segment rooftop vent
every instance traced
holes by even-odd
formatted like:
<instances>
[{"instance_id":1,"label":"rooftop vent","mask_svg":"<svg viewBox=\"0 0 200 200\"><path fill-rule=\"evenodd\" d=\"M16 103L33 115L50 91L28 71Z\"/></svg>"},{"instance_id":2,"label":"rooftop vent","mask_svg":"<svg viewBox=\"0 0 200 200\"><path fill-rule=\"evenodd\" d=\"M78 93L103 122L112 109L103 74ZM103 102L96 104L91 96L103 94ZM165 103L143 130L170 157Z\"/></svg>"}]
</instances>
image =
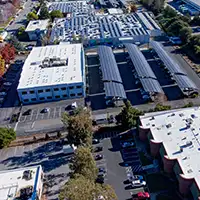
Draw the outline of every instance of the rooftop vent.
<instances>
[{"instance_id":1,"label":"rooftop vent","mask_svg":"<svg viewBox=\"0 0 200 200\"><path fill-rule=\"evenodd\" d=\"M167 135L171 135L171 132L168 132Z\"/></svg>"},{"instance_id":2,"label":"rooftop vent","mask_svg":"<svg viewBox=\"0 0 200 200\"><path fill-rule=\"evenodd\" d=\"M167 128L171 128L173 126L171 124L167 124L166 127Z\"/></svg>"},{"instance_id":3,"label":"rooftop vent","mask_svg":"<svg viewBox=\"0 0 200 200\"><path fill-rule=\"evenodd\" d=\"M193 172L192 169L190 169L186 172L191 173Z\"/></svg>"},{"instance_id":4,"label":"rooftop vent","mask_svg":"<svg viewBox=\"0 0 200 200\"><path fill-rule=\"evenodd\" d=\"M23 172L23 176L22 179L29 180L33 179L32 178L32 174L31 170L26 170Z\"/></svg>"}]
</instances>

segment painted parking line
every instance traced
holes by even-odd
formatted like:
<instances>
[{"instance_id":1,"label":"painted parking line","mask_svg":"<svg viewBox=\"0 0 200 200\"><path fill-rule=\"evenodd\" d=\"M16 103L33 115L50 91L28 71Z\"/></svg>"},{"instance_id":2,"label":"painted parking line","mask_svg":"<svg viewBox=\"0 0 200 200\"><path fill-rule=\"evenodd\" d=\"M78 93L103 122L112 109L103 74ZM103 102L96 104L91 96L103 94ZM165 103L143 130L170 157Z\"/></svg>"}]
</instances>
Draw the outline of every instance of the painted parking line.
<instances>
[{"instance_id":1,"label":"painted parking line","mask_svg":"<svg viewBox=\"0 0 200 200\"><path fill-rule=\"evenodd\" d=\"M61 113L62 107L60 107L59 112L59 117L61 117Z\"/></svg>"},{"instance_id":2,"label":"painted parking line","mask_svg":"<svg viewBox=\"0 0 200 200\"><path fill-rule=\"evenodd\" d=\"M35 120L39 119L38 118L38 116L40 112L40 110L38 108Z\"/></svg>"},{"instance_id":3,"label":"painted parking line","mask_svg":"<svg viewBox=\"0 0 200 200\"><path fill-rule=\"evenodd\" d=\"M56 108L54 108L54 112L53 117L54 119L56 115Z\"/></svg>"},{"instance_id":4,"label":"painted parking line","mask_svg":"<svg viewBox=\"0 0 200 200\"><path fill-rule=\"evenodd\" d=\"M30 121L32 121L34 110L31 112L30 119Z\"/></svg>"}]
</instances>

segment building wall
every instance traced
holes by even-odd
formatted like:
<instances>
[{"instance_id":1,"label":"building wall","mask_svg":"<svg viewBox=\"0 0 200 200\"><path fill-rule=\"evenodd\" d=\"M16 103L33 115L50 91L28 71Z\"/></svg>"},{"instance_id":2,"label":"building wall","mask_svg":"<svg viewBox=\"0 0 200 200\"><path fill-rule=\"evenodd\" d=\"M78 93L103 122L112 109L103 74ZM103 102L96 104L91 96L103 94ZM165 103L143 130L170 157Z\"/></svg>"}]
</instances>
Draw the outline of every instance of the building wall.
<instances>
[{"instance_id":1,"label":"building wall","mask_svg":"<svg viewBox=\"0 0 200 200\"><path fill-rule=\"evenodd\" d=\"M29 36L29 40L34 41L36 41L38 38L36 34L35 35L35 31L30 31L32 32L27 32L28 36ZM41 36L45 34L46 34L46 30L44 31L40 31Z\"/></svg>"},{"instance_id":2,"label":"building wall","mask_svg":"<svg viewBox=\"0 0 200 200\"><path fill-rule=\"evenodd\" d=\"M192 192L193 199L200 199L200 192L198 187L196 183L197 182L193 182L190 188L191 194Z\"/></svg>"},{"instance_id":3,"label":"building wall","mask_svg":"<svg viewBox=\"0 0 200 200\"><path fill-rule=\"evenodd\" d=\"M199 11L200 11L200 6L194 3L190 0L182 0L182 1L191 6Z\"/></svg>"}]
</instances>

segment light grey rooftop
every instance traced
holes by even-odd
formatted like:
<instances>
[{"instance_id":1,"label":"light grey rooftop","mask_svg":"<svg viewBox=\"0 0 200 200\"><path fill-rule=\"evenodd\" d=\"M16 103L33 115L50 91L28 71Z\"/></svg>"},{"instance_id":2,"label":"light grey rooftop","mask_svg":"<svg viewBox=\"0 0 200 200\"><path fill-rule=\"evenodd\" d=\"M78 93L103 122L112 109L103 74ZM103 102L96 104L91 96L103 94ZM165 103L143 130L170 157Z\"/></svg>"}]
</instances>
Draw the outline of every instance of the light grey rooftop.
<instances>
[{"instance_id":1,"label":"light grey rooftop","mask_svg":"<svg viewBox=\"0 0 200 200\"><path fill-rule=\"evenodd\" d=\"M30 21L25 31L28 32L35 31L36 29L45 30L47 29L48 24L49 20L34 20Z\"/></svg>"}]
</instances>

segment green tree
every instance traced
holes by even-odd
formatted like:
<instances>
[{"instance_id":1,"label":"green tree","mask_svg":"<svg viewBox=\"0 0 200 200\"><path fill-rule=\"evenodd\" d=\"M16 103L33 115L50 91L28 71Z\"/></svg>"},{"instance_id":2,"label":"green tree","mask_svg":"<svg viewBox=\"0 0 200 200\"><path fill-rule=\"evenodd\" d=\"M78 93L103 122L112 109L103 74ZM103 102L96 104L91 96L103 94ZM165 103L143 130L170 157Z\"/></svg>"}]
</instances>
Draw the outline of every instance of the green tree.
<instances>
[{"instance_id":1,"label":"green tree","mask_svg":"<svg viewBox=\"0 0 200 200\"><path fill-rule=\"evenodd\" d=\"M168 18L173 18L177 16L177 12L169 6L166 6L164 10L163 11L163 17Z\"/></svg>"},{"instance_id":2,"label":"green tree","mask_svg":"<svg viewBox=\"0 0 200 200\"><path fill-rule=\"evenodd\" d=\"M179 36L180 34L180 30L185 27L189 27L189 25L185 22L181 20L177 20L173 22L172 22L167 29L168 34L174 36Z\"/></svg>"},{"instance_id":3,"label":"green tree","mask_svg":"<svg viewBox=\"0 0 200 200\"><path fill-rule=\"evenodd\" d=\"M21 51L23 50L23 46L22 45L19 41L16 36L11 36L10 39L9 43L14 46L16 50Z\"/></svg>"},{"instance_id":4,"label":"green tree","mask_svg":"<svg viewBox=\"0 0 200 200\"><path fill-rule=\"evenodd\" d=\"M69 180L65 185L61 191L59 197L60 200L67 200L65 199L72 200L81 200L79 199L86 200L99 200L97 199L106 200L117 200L117 197L112 187L107 185L103 185L95 184L94 181L92 181L88 179L83 176L76 176L76 177Z\"/></svg>"},{"instance_id":5,"label":"green tree","mask_svg":"<svg viewBox=\"0 0 200 200\"><path fill-rule=\"evenodd\" d=\"M63 14L58 10L55 10L50 13L50 18L51 16L52 21L56 18L63 18Z\"/></svg>"},{"instance_id":6,"label":"green tree","mask_svg":"<svg viewBox=\"0 0 200 200\"><path fill-rule=\"evenodd\" d=\"M50 17L48 9L46 5L44 4L42 4L40 10L39 19L49 19Z\"/></svg>"},{"instance_id":7,"label":"green tree","mask_svg":"<svg viewBox=\"0 0 200 200\"><path fill-rule=\"evenodd\" d=\"M28 40L28 36L26 32L25 31L25 27L24 26L20 27L17 31L17 38L21 41L27 41Z\"/></svg>"},{"instance_id":8,"label":"green tree","mask_svg":"<svg viewBox=\"0 0 200 200\"><path fill-rule=\"evenodd\" d=\"M15 129L9 128L4 128L0 127L0 148L7 147L12 141L16 139L16 134L14 130Z\"/></svg>"},{"instance_id":9,"label":"green tree","mask_svg":"<svg viewBox=\"0 0 200 200\"><path fill-rule=\"evenodd\" d=\"M155 108L154 109L155 112L160 111L170 110L172 108L170 107L172 106L168 105L157 104Z\"/></svg>"},{"instance_id":10,"label":"green tree","mask_svg":"<svg viewBox=\"0 0 200 200\"><path fill-rule=\"evenodd\" d=\"M124 129L129 129L135 126L137 122L138 116L139 116L143 113L137 109L133 108L130 102L131 101L127 101L125 104L125 105L122 110L116 118L118 123L122 123L121 124Z\"/></svg>"},{"instance_id":11,"label":"green tree","mask_svg":"<svg viewBox=\"0 0 200 200\"><path fill-rule=\"evenodd\" d=\"M89 111L87 110L79 109L81 110L76 111L75 115L71 116L70 116L66 113L65 112L62 116L62 122L63 122L65 127L67 128L68 132L67 138L70 144L73 144L77 146L82 145L88 145L90 146L91 144L93 132L92 127L92 121L91 116Z\"/></svg>"},{"instance_id":12,"label":"green tree","mask_svg":"<svg viewBox=\"0 0 200 200\"><path fill-rule=\"evenodd\" d=\"M96 163L94 160L93 156L90 149L85 147L78 147L76 150L73 158L70 165L70 169L72 170L74 174L78 174L82 175L88 179L94 180L96 179L98 170L97 171Z\"/></svg>"},{"instance_id":13,"label":"green tree","mask_svg":"<svg viewBox=\"0 0 200 200\"><path fill-rule=\"evenodd\" d=\"M29 12L27 16L27 20L29 21L34 20L38 20L39 17L38 16L35 12Z\"/></svg>"},{"instance_id":14,"label":"green tree","mask_svg":"<svg viewBox=\"0 0 200 200\"><path fill-rule=\"evenodd\" d=\"M186 43L188 42L190 38L192 33L192 29L189 27L184 27L180 30L179 35L180 37L183 42Z\"/></svg>"}]
</instances>

